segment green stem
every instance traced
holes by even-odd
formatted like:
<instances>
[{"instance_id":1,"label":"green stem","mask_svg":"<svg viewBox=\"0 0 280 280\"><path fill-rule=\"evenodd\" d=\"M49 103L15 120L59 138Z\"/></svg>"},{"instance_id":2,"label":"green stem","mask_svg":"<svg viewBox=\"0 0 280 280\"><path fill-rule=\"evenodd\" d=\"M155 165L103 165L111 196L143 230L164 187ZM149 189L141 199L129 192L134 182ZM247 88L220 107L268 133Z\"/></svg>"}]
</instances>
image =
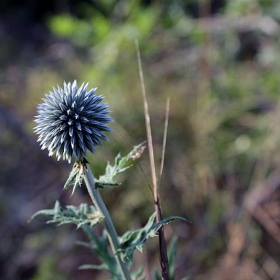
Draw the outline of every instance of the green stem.
<instances>
[{"instance_id":1,"label":"green stem","mask_svg":"<svg viewBox=\"0 0 280 280\"><path fill-rule=\"evenodd\" d=\"M84 178L87 189L90 196L96 209L104 216L104 226L108 233L109 242L111 246L113 253L115 257L120 270L121 275L123 280L131 280L130 274L125 264L121 259L117 251L119 248L119 243L117 234L113 223L110 215L102 199L98 189L95 186L95 182L94 177L91 171L89 164L87 164L87 169L85 172L85 176Z\"/></svg>"}]
</instances>

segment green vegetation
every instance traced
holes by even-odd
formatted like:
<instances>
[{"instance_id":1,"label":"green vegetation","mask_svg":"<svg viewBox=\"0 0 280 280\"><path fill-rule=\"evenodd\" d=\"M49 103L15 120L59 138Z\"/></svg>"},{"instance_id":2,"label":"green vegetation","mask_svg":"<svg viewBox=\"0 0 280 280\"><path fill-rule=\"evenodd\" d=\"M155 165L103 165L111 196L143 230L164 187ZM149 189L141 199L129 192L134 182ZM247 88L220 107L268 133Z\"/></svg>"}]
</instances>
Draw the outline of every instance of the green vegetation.
<instances>
[{"instance_id":1,"label":"green vegetation","mask_svg":"<svg viewBox=\"0 0 280 280\"><path fill-rule=\"evenodd\" d=\"M97 6L81 5L78 12L84 16L76 16L66 13L50 16L46 23L52 35L52 43L47 46L42 55L33 54L32 59L21 56L15 68L6 62L7 68L1 69L2 87L1 102L24 121L25 129L31 138L36 104L41 102L42 93L65 80L90 81L89 87L98 87L98 93L105 95L115 121L112 125L114 132L105 150L99 149L95 156L90 158L95 176L102 175L106 160L113 162L114 155L121 151L125 154L130 147L146 139L144 115L134 39L139 41L155 146L157 167L160 161L166 99L170 96L170 112L164 173L161 182L161 197L164 217L176 215L186 217L193 225L172 225L166 227L166 236L169 241L173 235L178 234L178 245L176 274L179 279L187 275L193 280L200 274L200 279L221 278L226 269L241 274L247 272L253 280L256 273L263 279L275 279L278 270L270 271L266 265L266 260L277 264L279 257L279 236L269 226L279 230L279 207L276 200L279 196L278 179L280 147L279 119L280 51L280 7L278 1L252 0L225 1L225 5L209 19L201 18L204 12L210 12L210 7L197 7L199 18L193 15L195 9L181 1L154 1L147 6L138 1L96 1ZM114 188L108 197L108 190L104 188L104 198L118 229L133 228L144 225L153 209L148 157L145 152L140 161L141 167L134 166L128 177L123 177L122 187ZM147 257L149 264L157 261L157 244L153 244L147 256L139 255L143 258ZM13 149L7 143L8 132L1 135L1 147ZM3 153L3 168L12 168L10 157ZM0 49L0 59L5 61L8 48L3 45ZM65 181L68 170L62 165L61 182ZM47 175L55 179L55 168L49 167ZM8 136L14 148L18 145L16 137ZM58 196L52 194L52 199L46 201L51 207ZM13 157L16 162L20 162L15 151ZM36 210L46 207L35 205ZM83 201L82 195L75 199ZM4 171L1 176L8 176Z\"/></svg>"}]
</instances>

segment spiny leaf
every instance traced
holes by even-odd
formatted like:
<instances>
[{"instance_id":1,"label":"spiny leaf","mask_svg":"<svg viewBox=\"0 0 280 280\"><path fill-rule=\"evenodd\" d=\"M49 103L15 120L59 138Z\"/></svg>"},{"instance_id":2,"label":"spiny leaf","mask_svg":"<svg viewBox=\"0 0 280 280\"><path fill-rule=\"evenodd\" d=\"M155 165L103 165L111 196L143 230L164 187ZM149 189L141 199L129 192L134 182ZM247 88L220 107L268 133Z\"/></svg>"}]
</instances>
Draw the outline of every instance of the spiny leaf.
<instances>
[{"instance_id":1,"label":"spiny leaf","mask_svg":"<svg viewBox=\"0 0 280 280\"><path fill-rule=\"evenodd\" d=\"M172 221L176 220L189 221L181 217L175 216L169 217L158 222L156 222L156 213L153 213L149 219L146 225L142 228L137 230L131 231L126 232L120 239L120 248L119 252L121 256L121 257L124 261L132 259L135 249L137 249L142 252L143 246L146 242L148 238L156 236L159 229L161 227L171 222Z\"/></svg>"},{"instance_id":2,"label":"spiny leaf","mask_svg":"<svg viewBox=\"0 0 280 280\"><path fill-rule=\"evenodd\" d=\"M102 262L103 263L107 265L106 269L104 268L106 270L117 277L118 277L118 268L115 257L111 255L108 249L108 235L106 231L104 229L101 236L97 236L90 226L86 225L82 226L82 228L85 233L86 233L90 241L90 242L81 242L77 243L88 248L94 252L99 258ZM91 269L95 269L92 266ZM85 269L87 268L82 268ZM118 279L120 278L115 278Z\"/></svg>"},{"instance_id":3,"label":"spiny leaf","mask_svg":"<svg viewBox=\"0 0 280 280\"><path fill-rule=\"evenodd\" d=\"M72 196L75 191L77 187L77 186L81 186L84 176L85 173L86 163L88 163L86 159L83 159L83 161L79 161L75 162L68 178L64 186L64 189L66 189L71 185L73 185Z\"/></svg>"},{"instance_id":4,"label":"spiny leaf","mask_svg":"<svg viewBox=\"0 0 280 280\"><path fill-rule=\"evenodd\" d=\"M66 208L62 208L59 202L57 201L53 209L49 209L41 210L34 214L31 218L32 219L39 215L43 215L53 218L49 220L48 219L47 223L57 223L58 225L69 224L76 224L78 228L84 225L88 225L93 226L100 222L102 222L104 218L93 206L89 206L86 204L82 204L78 207L71 205L66 206Z\"/></svg>"},{"instance_id":5,"label":"spiny leaf","mask_svg":"<svg viewBox=\"0 0 280 280\"><path fill-rule=\"evenodd\" d=\"M118 268L114 268L114 269L109 265L106 263L104 263L100 265L96 265L88 264L82 265L78 268L81 270L93 269L96 270L104 270L110 272L112 275L112 280L120 280L120 277L118 273L117 275L116 269Z\"/></svg>"},{"instance_id":6,"label":"spiny leaf","mask_svg":"<svg viewBox=\"0 0 280 280\"><path fill-rule=\"evenodd\" d=\"M177 236L174 236L171 240L169 244L167 254L168 252L168 263L170 279L172 280L176 279L174 277L176 261L176 253L178 238Z\"/></svg>"},{"instance_id":7,"label":"spiny leaf","mask_svg":"<svg viewBox=\"0 0 280 280\"><path fill-rule=\"evenodd\" d=\"M143 152L145 148L145 143L147 142L142 142L142 143L136 146L134 146L133 150L128 154L126 156L122 157L120 153L116 156L115 161L113 166L108 162L106 167L105 174L99 177L100 178L96 180L96 187L103 188L106 186L114 186L121 185L115 179L116 176L121 173L125 171L132 166L132 162L139 158Z\"/></svg>"},{"instance_id":8,"label":"spiny leaf","mask_svg":"<svg viewBox=\"0 0 280 280\"><path fill-rule=\"evenodd\" d=\"M92 269L97 270L104 270L108 271L108 265L104 264L98 265L87 264L79 266L79 269L82 270Z\"/></svg>"},{"instance_id":9,"label":"spiny leaf","mask_svg":"<svg viewBox=\"0 0 280 280\"><path fill-rule=\"evenodd\" d=\"M137 279L141 280L144 280L145 278L146 277L141 277L141 275L143 272L144 268L142 267L141 267L135 271L131 273L131 276L133 280L139 280ZM139 278L140 277L142 278Z\"/></svg>"}]
</instances>

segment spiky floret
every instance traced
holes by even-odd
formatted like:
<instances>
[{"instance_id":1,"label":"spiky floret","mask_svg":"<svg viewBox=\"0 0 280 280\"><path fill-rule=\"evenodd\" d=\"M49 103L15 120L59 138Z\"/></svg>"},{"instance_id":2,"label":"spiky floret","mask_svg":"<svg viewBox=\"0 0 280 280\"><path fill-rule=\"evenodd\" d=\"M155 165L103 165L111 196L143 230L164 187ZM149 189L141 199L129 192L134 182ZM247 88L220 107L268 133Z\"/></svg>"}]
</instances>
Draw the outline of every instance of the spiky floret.
<instances>
[{"instance_id":1,"label":"spiky floret","mask_svg":"<svg viewBox=\"0 0 280 280\"><path fill-rule=\"evenodd\" d=\"M38 140L42 149L48 149L50 157L55 154L58 160L61 158L68 160L70 163L73 156L79 161L86 159L87 150L95 153L95 145L102 146L101 140L109 141L107 137L103 132L112 130L105 124L113 121L108 115L108 104L99 104L105 98L100 95L95 95L96 87L87 91L88 84L82 84L78 89L76 81L72 83L64 83L64 87L57 86L57 88L53 87L53 91L46 95L44 102L38 105L38 114L35 118L35 122L38 124L35 128L35 132L39 135Z\"/></svg>"}]
</instances>

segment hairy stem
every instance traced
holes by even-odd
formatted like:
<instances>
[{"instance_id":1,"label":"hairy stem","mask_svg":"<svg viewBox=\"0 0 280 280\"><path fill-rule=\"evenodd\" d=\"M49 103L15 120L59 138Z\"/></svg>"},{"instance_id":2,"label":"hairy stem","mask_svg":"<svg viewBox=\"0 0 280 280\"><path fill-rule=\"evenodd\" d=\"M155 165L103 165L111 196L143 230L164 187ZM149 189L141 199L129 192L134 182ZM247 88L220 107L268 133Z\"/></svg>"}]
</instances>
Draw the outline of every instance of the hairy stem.
<instances>
[{"instance_id":1,"label":"hairy stem","mask_svg":"<svg viewBox=\"0 0 280 280\"><path fill-rule=\"evenodd\" d=\"M85 172L85 176L84 178L87 189L90 196L96 209L104 216L104 226L108 233L109 242L114 255L118 264L122 280L131 280L130 274L126 266L126 265L121 259L117 251L119 248L119 243L117 234L113 223L110 215L102 199L98 189L95 186L95 182L94 177L91 171L89 164L87 164L87 169Z\"/></svg>"}]
</instances>

